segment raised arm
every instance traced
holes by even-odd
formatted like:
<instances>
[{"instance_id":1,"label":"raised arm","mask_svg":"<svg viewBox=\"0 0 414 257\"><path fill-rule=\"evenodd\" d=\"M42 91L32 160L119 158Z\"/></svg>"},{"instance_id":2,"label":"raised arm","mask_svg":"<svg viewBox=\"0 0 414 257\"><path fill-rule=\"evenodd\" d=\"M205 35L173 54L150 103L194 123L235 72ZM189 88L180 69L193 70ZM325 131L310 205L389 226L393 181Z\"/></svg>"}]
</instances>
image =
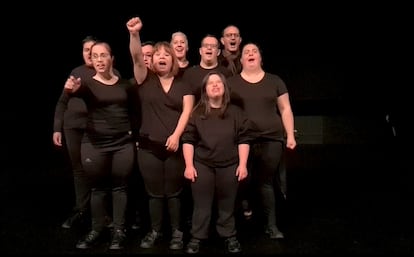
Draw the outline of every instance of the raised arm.
<instances>
[{"instance_id":1,"label":"raised arm","mask_svg":"<svg viewBox=\"0 0 414 257\"><path fill-rule=\"evenodd\" d=\"M134 17L129 20L126 24L128 30L130 34L130 44L129 44L131 56L132 57L133 65L134 76L136 80L139 86L145 79L147 75L148 71L146 66L144 60L142 52L141 41L139 33L142 27L142 23L139 17Z\"/></svg>"}]
</instances>

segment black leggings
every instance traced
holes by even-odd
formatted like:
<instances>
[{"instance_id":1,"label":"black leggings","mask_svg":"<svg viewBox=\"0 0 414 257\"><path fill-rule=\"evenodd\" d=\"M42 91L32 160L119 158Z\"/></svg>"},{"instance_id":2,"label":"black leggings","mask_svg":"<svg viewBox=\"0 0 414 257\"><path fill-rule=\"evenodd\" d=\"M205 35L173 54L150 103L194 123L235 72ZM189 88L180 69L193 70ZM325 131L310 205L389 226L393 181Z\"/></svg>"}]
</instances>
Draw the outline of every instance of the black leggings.
<instances>
[{"instance_id":1,"label":"black leggings","mask_svg":"<svg viewBox=\"0 0 414 257\"><path fill-rule=\"evenodd\" d=\"M81 149L82 159L82 163L86 173L90 179L92 188L91 201L91 210L93 223L92 228L97 231L101 231L105 226L106 204L105 200L110 191L112 194L112 203L114 229L124 229L125 225L125 219L127 204L127 188L128 178L132 171L134 162L134 148L135 146L133 142L128 142L113 147L101 148L97 148L90 143L82 143Z\"/></svg>"},{"instance_id":2,"label":"black leggings","mask_svg":"<svg viewBox=\"0 0 414 257\"><path fill-rule=\"evenodd\" d=\"M138 163L149 199L149 211L151 222L151 228L157 231L160 231L163 223L164 203L165 199L167 200L168 212L170 216L171 228L173 230L181 228L181 205L180 194L183 188L184 176L184 160L180 149L176 152L169 152L161 153L146 149L139 148L138 153Z\"/></svg>"},{"instance_id":3,"label":"black leggings","mask_svg":"<svg viewBox=\"0 0 414 257\"><path fill-rule=\"evenodd\" d=\"M88 178L83 168L81 160L81 144L84 133L84 129L75 129L64 129L65 142L69 157L71 162L71 166L73 174L74 180L75 202L75 211L80 212L84 212L89 211L90 207L90 195L91 189Z\"/></svg>"},{"instance_id":4,"label":"black leggings","mask_svg":"<svg viewBox=\"0 0 414 257\"><path fill-rule=\"evenodd\" d=\"M210 224L212 214L214 198L217 200L218 219L215 223L217 232L219 236L225 238L233 236L236 234L234 211L238 187L238 180L236 176L236 164L227 167L215 168L209 167L199 162L195 161L194 165L197 171L197 178L191 185L194 205L192 223L191 233L194 238L203 239L208 239Z\"/></svg>"},{"instance_id":5,"label":"black leggings","mask_svg":"<svg viewBox=\"0 0 414 257\"><path fill-rule=\"evenodd\" d=\"M261 206L262 207L265 220L265 227L271 227L276 226L276 211L275 188L274 190L276 176L278 171L284 149L282 141L265 141L263 142L259 142L252 145L251 144L248 167L249 173L249 178L243 186L245 187L243 193L248 195L247 199L250 198L250 202L254 202L253 200L256 192L259 194Z\"/></svg>"}]
</instances>

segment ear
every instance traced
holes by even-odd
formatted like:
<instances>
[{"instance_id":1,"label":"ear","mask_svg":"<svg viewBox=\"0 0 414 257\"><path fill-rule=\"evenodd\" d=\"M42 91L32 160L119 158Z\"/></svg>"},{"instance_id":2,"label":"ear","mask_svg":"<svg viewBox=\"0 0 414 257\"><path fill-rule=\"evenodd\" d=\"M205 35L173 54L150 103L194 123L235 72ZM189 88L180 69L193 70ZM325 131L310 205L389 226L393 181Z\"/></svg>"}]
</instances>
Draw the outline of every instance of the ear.
<instances>
[{"instance_id":1,"label":"ear","mask_svg":"<svg viewBox=\"0 0 414 257\"><path fill-rule=\"evenodd\" d=\"M217 54L218 57L221 53L221 49L218 49Z\"/></svg>"},{"instance_id":2,"label":"ear","mask_svg":"<svg viewBox=\"0 0 414 257\"><path fill-rule=\"evenodd\" d=\"M223 46L224 44L224 39L225 38L221 37L220 41Z\"/></svg>"}]
</instances>

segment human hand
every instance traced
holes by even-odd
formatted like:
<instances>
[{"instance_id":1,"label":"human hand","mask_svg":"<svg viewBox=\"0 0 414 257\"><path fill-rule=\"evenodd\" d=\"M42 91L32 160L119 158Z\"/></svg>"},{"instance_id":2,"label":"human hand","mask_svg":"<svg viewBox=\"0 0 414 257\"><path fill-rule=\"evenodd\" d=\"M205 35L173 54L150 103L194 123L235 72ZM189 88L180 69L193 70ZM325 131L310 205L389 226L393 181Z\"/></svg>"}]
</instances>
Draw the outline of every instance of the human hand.
<instances>
[{"instance_id":1,"label":"human hand","mask_svg":"<svg viewBox=\"0 0 414 257\"><path fill-rule=\"evenodd\" d=\"M134 17L129 20L128 21L126 24L128 31L132 34L134 34L140 31L143 25L141 19L138 17Z\"/></svg>"},{"instance_id":2,"label":"human hand","mask_svg":"<svg viewBox=\"0 0 414 257\"><path fill-rule=\"evenodd\" d=\"M67 80L64 86L64 90L68 91L70 93L76 92L79 88L81 84L81 78L75 78L75 77L71 75Z\"/></svg>"}]
</instances>

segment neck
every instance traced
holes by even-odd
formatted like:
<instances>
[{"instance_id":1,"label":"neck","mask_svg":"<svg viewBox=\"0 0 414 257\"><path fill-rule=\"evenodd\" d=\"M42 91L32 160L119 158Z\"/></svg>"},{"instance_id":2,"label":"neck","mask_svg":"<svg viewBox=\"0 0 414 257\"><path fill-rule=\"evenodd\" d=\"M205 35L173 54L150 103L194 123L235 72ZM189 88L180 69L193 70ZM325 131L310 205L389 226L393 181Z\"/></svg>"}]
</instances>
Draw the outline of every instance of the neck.
<instances>
[{"instance_id":1,"label":"neck","mask_svg":"<svg viewBox=\"0 0 414 257\"><path fill-rule=\"evenodd\" d=\"M184 57L180 59L178 59L178 63L180 68L184 68L187 67L188 63L189 65L189 61Z\"/></svg>"},{"instance_id":2,"label":"neck","mask_svg":"<svg viewBox=\"0 0 414 257\"><path fill-rule=\"evenodd\" d=\"M265 71L260 67L252 69L243 69L241 73L243 73L245 75L251 76L263 74L262 73Z\"/></svg>"},{"instance_id":3,"label":"neck","mask_svg":"<svg viewBox=\"0 0 414 257\"><path fill-rule=\"evenodd\" d=\"M210 97L209 102L210 107L215 108L220 108L222 105L222 98L211 98Z\"/></svg>"},{"instance_id":4,"label":"neck","mask_svg":"<svg viewBox=\"0 0 414 257\"><path fill-rule=\"evenodd\" d=\"M223 51L223 55L224 57L233 56L235 57L238 56L239 52L238 50L234 51L230 51L226 49L221 50Z\"/></svg>"},{"instance_id":5,"label":"neck","mask_svg":"<svg viewBox=\"0 0 414 257\"><path fill-rule=\"evenodd\" d=\"M216 60L215 62L210 64L205 62L200 62L200 66L205 69L212 69L218 66L218 62Z\"/></svg>"},{"instance_id":6,"label":"neck","mask_svg":"<svg viewBox=\"0 0 414 257\"><path fill-rule=\"evenodd\" d=\"M111 72L107 72L103 73L96 73L96 76L103 80L111 80L114 76L115 75Z\"/></svg>"}]
</instances>

